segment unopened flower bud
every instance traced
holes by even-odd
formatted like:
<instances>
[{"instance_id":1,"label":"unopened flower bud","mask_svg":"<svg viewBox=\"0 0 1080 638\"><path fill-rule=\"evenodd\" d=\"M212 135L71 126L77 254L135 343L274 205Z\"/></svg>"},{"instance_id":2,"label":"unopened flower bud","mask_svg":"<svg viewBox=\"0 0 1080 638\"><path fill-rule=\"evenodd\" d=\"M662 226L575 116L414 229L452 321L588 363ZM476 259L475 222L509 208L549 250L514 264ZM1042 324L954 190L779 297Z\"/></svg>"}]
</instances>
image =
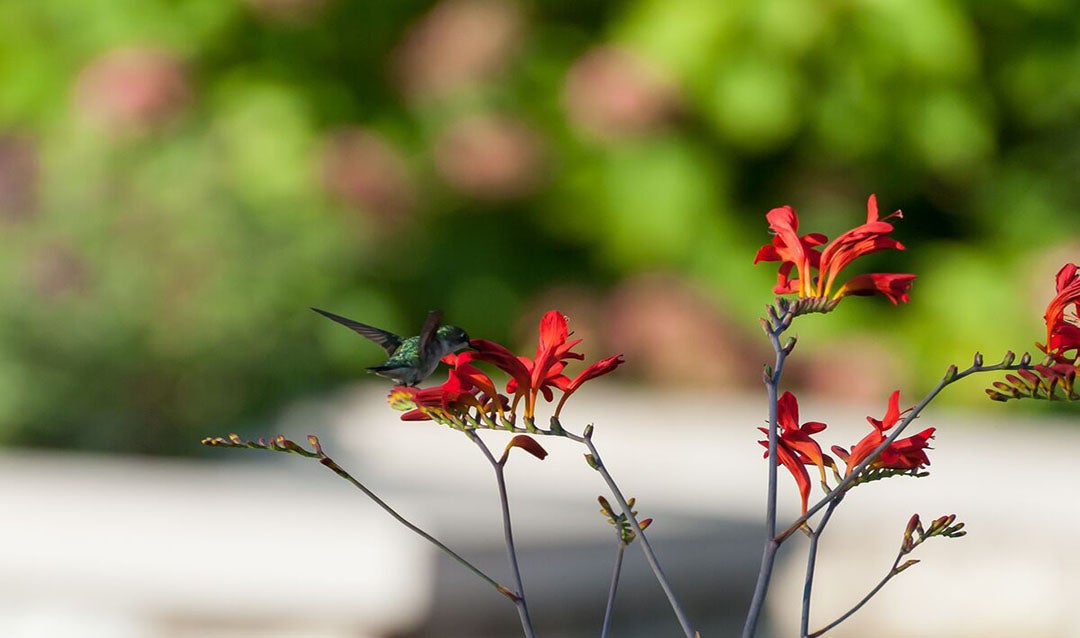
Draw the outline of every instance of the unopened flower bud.
<instances>
[{"instance_id":1,"label":"unopened flower bud","mask_svg":"<svg viewBox=\"0 0 1080 638\"><path fill-rule=\"evenodd\" d=\"M905 530L901 549L902 553L908 553L916 545L913 537L917 530L921 530L921 525L919 516L916 512L910 519Z\"/></svg>"},{"instance_id":2,"label":"unopened flower bud","mask_svg":"<svg viewBox=\"0 0 1080 638\"><path fill-rule=\"evenodd\" d=\"M894 573L898 574L903 571L912 566L921 562L917 559L911 559L899 566L894 570Z\"/></svg>"}]
</instances>

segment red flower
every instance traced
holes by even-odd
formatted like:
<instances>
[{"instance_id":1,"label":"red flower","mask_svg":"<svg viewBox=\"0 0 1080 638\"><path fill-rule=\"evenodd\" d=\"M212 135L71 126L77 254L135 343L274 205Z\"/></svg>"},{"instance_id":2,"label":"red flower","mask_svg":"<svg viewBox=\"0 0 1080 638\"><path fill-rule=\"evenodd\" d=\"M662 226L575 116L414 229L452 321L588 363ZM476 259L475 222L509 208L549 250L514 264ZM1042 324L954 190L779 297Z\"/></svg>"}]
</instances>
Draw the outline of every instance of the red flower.
<instances>
[{"instance_id":1,"label":"red flower","mask_svg":"<svg viewBox=\"0 0 1080 638\"><path fill-rule=\"evenodd\" d=\"M894 305L901 301L909 302L908 290L916 276L912 274L896 274L872 273L858 275L849 280L841 287L836 296L837 299L850 295L855 296L866 296L876 294L881 294L888 298Z\"/></svg>"},{"instance_id":2,"label":"red flower","mask_svg":"<svg viewBox=\"0 0 1080 638\"><path fill-rule=\"evenodd\" d=\"M470 363L477 358L477 353L468 351L460 353L450 353L443 357L442 361L453 366L452 374L459 379L462 384L467 384L486 395L491 400L496 399L499 395L494 383L488 375Z\"/></svg>"},{"instance_id":3,"label":"red flower","mask_svg":"<svg viewBox=\"0 0 1080 638\"><path fill-rule=\"evenodd\" d=\"M491 362L512 377L507 384L506 391L515 395L514 406L521 399L525 400L524 417L530 420L534 417L538 393L548 401L554 400L553 388L558 388L564 392L556 411L556 417L567 397L586 381L610 372L623 362L621 355L605 359L589 366L573 380L562 374L568 359L584 359L583 355L572 350L581 340L570 340L566 317L554 309L545 314L540 323L538 344L535 358L516 356L504 347L496 343L479 339L472 340L471 345L477 352L473 353L475 359Z\"/></svg>"},{"instance_id":4,"label":"red flower","mask_svg":"<svg viewBox=\"0 0 1080 638\"><path fill-rule=\"evenodd\" d=\"M596 362L587 367L572 380L564 376L557 384L564 393L559 402L555 411L554 416L558 417L565 402L584 382L611 372L625 361L623 355L619 354Z\"/></svg>"},{"instance_id":5,"label":"red flower","mask_svg":"<svg viewBox=\"0 0 1080 638\"><path fill-rule=\"evenodd\" d=\"M879 220L876 196L871 194L868 201L867 222L840 235L819 253L816 247L826 243L827 237L819 234L798 235L798 218L794 210L787 206L771 210L767 215L770 227L775 234L772 242L760 249L754 261L781 261L777 285L773 288L776 294L797 293L800 298L830 298L835 302L848 295L863 295L882 294L895 303L908 300L907 292L915 275L878 273L858 276L850 280L833 293L836 278L843 269L858 257L887 249L904 250L904 246L889 235L895 228L885 220L902 216L899 210ZM797 276L793 280L790 273L794 268Z\"/></svg>"},{"instance_id":6,"label":"red flower","mask_svg":"<svg viewBox=\"0 0 1080 638\"><path fill-rule=\"evenodd\" d=\"M502 411L506 399L498 394L493 381L485 373L469 363L476 355L470 352L458 354L448 354L443 361L454 366L449 372L447 381L440 385L422 389L408 386L396 386L391 390L389 401L392 407L407 411L400 418L406 421L431 420L454 422L464 426L470 416L468 411L476 409L476 418Z\"/></svg>"},{"instance_id":7,"label":"red flower","mask_svg":"<svg viewBox=\"0 0 1080 638\"><path fill-rule=\"evenodd\" d=\"M1062 267L1056 275L1056 287L1057 293L1048 305L1044 318L1047 326L1047 344L1036 344L1038 348L1054 358L1056 362L1074 364L1080 354L1080 321L1077 317L1077 305L1080 301L1080 275L1077 264L1069 263Z\"/></svg>"},{"instance_id":8,"label":"red flower","mask_svg":"<svg viewBox=\"0 0 1080 638\"><path fill-rule=\"evenodd\" d=\"M919 469L931 464L925 452L929 447L929 440L935 432L935 428L928 428L915 435L894 441L881 454L878 458L869 465L867 469L895 469L904 470ZM875 428L852 448L850 454L843 448L835 445L832 449L846 464L845 476L849 475L853 469L867 458L887 437L886 432L897 424L905 412L899 411L899 392L897 389L890 397L886 414L881 421L867 416L867 421Z\"/></svg>"},{"instance_id":9,"label":"red flower","mask_svg":"<svg viewBox=\"0 0 1080 638\"><path fill-rule=\"evenodd\" d=\"M761 261L781 261L777 286L773 289L776 294L798 293L800 297L810 296L812 282L810 277L811 269L819 267L821 255L813 247L826 243L827 239L825 235L814 233L798 236L798 218L796 212L789 206L771 209L766 217L775 235L771 244L764 245L755 257L754 263ZM799 276L797 279L791 280L788 275L794 266Z\"/></svg>"},{"instance_id":10,"label":"red flower","mask_svg":"<svg viewBox=\"0 0 1080 638\"><path fill-rule=\"evenodd\" d=\"M777 460L789 470L796 482L800 493L802 513L806 513L811 486L810 478L805 465L815 465L820 470L822 484L825 482L825 467L834 467L834 461L827 455L822 453L820 445L810 437L827 428L826 424L818 422L810 422L800 425L797 398L790 392L786 392L778 399L778 425L780 429L777 444ZM768 440L758 442L767 448ZM767 428L758 428L764 433L768 433ZM766 450L765 457L769 456Z\"/></svg>"},{"instance_id":11,"label":"red flower","mask_svg":"<svg viewBox=\"0 0 1080 638\"><path fill-rule=\"evenodd\" d=\"M476 358L493 364L512 377L519 388L529 388L531 384L531 372L519 357L500 344L482 339L471 339L470 345L476 352Z\"/></svg>"}]
</instances>

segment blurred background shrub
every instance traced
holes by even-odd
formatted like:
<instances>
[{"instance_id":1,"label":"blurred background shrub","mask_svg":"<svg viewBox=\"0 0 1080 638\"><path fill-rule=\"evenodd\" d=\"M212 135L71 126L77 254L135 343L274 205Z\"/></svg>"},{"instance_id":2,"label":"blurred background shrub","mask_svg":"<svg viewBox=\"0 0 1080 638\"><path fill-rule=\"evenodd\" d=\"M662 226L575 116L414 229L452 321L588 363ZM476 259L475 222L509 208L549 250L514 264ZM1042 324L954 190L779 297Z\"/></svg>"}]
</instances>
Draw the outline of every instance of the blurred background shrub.
<instances>
[{"instance_id":1,"label":"blurred background shrub","mask_svg":"<svg viewBox=\"0 0 1080 638\"><path fill-rule=\"evenodd\" d=\"M286 403L358 376L379 360L379 349L306 310L314 305L399 332L414 331L434 306L476 336L527 344L542 310L563 308L593 354L627 353L626 378L695 392L757 388L764 351L756 319L771 296L774 265L751 266L754 251L768 239L763 213L776 205L793 204L807 228L833 235L864 220L866 197L876 191L883 209L906 212L896 234L910 251L872 258L859 267L918 273L911 304L896 310L880 299L847 301L830 319L807 318L794 381L829 396L880 401L896 386L910 396L932 383L949 363L1031 346L1058 266L1077 255L1080 140L1080 10L1065 0L960 1L658 0L588 1L418 0L0 0L0 437L5 443L189 454L200 436L270 420ZM981 401L976 388L952 399Z\"/></svg>"}]
</instances>

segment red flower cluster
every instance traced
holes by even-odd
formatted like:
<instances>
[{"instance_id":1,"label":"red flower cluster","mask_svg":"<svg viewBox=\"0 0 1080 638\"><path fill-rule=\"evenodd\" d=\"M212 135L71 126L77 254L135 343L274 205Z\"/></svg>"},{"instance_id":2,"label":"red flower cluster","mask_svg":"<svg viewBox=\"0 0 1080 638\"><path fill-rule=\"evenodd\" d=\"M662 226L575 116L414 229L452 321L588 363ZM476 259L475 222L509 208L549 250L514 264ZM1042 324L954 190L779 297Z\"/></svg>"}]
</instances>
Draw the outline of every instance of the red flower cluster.
<instances>
[{"instance_id":1,"label":"red flower cluster","mask_svg":"<svg viewBox=\"0 0 1080 638\"><path fill-rule=\"evenodd\" d=\"M442 360L452 365L448 380L441 385L423 389L399 386L392 389L389 400L392 407L408 411L401 416L403 420L435 420L460 423L461 419L472 418L471 427L483 422L491 427L497 418L505 423L513 422L518 406L524 401L523 416L529 422L533 421L538 395L550 402L554 400L554 388L563 393L553 415L557 417L567 399L586 381L606 374L625 362L620 354L593 363L572 379L562 373L568 360L585 358L582 354L572 351L581 339L570 341L566 317L552 309L540 321L539 342L534 359L516 355L502 345L484 339L474 339L469 344L475 351L448 355ZM498 392L495 384L489 376L474 365L475 360L493 364L511 377L505 391L514 397L512 401Z\"/></svg>"},{"instance_id":2,"label":"red flower cluster","mask_svg":"<svg viewBox=\"0 0 1080 638\"><path fill-rule=\"evenodd\" d=\"M488 375L469 363L477 357L472 351L458 354L451 353L445 356L442 361L452 365L447 381L440 385L423 389L412 386L394 386L389 396L389 404L396 409L407 410L400 418L407 421L434 420L442 422L452 422L475 409L474 417L480 420L493 418L505 409L507 399L498 393L494 383Z\"/></svg>"},{"instance_id":3,"label":"red flower cluster","mask_svg":"<svg viewBox=\"0 0 1080 638\"><path fill-rule=\"evenodd\" d=\"M790 392L786 392L778 399L778 418L779 434L777 444L777 460L794 476L800 495L802 512L806 514L811 486L811 481L806 466L812 465L818 468L823 486L827 489L825 469L830 467L836 474L836 464L830 456L823 453L819 444L810 437L826 429L826 424L818 422L799 423L799 410L796 397ZM926 454L929 440L933 435L935 428L929 428L916 435L893 441L867 469L878 469L882 468L903 470L918 469L931 464ZM903 414L898 408L899 390L891 395L887 412L882 420L866 417L874 429L854 446L850 452L836 445L831 448L847 465L846 476L860 463L864 461L887 437L885 433L897 424ZM768 447L768 441L758 441L762 445ZM769 431L765 428L758 428L765 434Z\"/></svg>"},{"instance_id":4,"label":"red flower cluster","mask_svg":"<svg viewBox=\"0 0 1080 638\"><path fill-rule=\"evenodd\" d=\"M1075 365L1080 351L1080 320L1077 316L1078 303L1080 303L1080 275L1077 264L1069 263L1060 269L1056 276L1056 295L1049 303L1044 317L1047 328L1047 340L1045 344L1036 344L1038 348L1052 357L1056 362Z\"/></svg>"},{"instance_id":5,"label":"red flower cluster","mask_svg":"<svg viewBox=\"0 0 1080 638\"><path fill-rule=\"evenodd\" d=\"M897 440L891 443L867 469L889 469L906 470L919 469L930 464L926 451L929 447L929 440L935 432L935 428L928 428L915 435ZM873 426L873 430L857 443L850 452L838 446L833 446L831 450L846 463L845 476L866 459L888 437L885 433L897 424L905 412L899 410L899 393L897 389L890 397L886 414L881 421L867 416L868 422Z\"/></svg>"},{"instance_id":6,"label":"red flower cluster","mask_svg":"<svg viewBox=\"0 0 1080 638\"><path fill-rule=\"evenodd\" d=\"M888 249L904 250L904 246L889 235L895 228L886 221L894 217L902 218L899 210L879 220L876 196L871 194L868 201L867 222L840 235L819 253L817 247L827 243L827 236L817 233L798 235L798 214L789 206L772 209L766 216L771 229L775 234L773 241L759 249L754 261L781 261L777 284L774 288L775 294L797 294L799 298L822 298L837 302L845 296L882 294L895 304L909 301L908 292L915 275L909 274L877 273L859 275L849 280L833 293L836 277L847 265L860 256Z\"/></svg>"}]
</instances>

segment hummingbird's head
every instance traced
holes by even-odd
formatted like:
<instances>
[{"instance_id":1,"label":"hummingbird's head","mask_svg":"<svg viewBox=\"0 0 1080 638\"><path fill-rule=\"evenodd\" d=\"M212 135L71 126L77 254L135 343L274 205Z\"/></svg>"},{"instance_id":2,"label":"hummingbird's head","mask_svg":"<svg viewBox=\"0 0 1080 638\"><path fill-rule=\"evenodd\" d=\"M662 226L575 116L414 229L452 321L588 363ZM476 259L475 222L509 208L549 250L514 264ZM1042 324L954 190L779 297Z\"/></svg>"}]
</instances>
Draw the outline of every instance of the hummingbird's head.
<instances>
[{"instance_id":1,"label":"hummingbird's head","mask_svg":"<svg viewBox=\"0 0 1080 638\"><path fill-rule=\"evenodd\" d=\"M456 326L448 325L443 325L438 328L436 332L436 337L448 346L451 352L456 351L469 345L469 336L464 330Z\"/></svg>"}]
</instances>

